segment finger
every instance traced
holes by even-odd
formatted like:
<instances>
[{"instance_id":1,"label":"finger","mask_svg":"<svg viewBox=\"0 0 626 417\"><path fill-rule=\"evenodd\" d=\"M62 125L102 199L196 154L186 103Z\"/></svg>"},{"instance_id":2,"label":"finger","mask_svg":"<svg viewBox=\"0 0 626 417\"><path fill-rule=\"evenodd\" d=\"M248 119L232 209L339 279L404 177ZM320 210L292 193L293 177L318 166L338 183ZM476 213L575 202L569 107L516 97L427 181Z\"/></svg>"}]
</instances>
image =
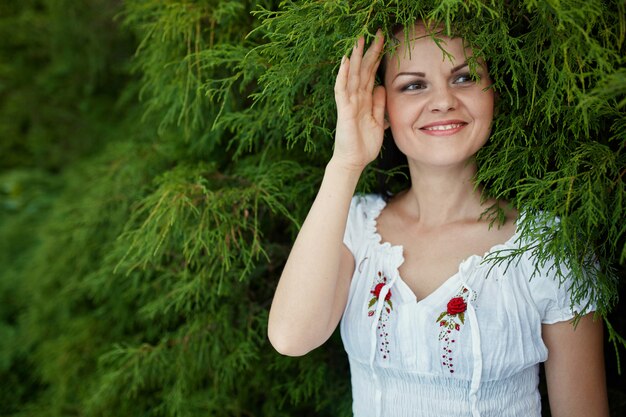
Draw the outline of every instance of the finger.
<instances>
[{"instance_id":1,"label":"finger","mask_svg":"<svg viewBox=\"0 0 626 417\"><path fill-rule=\"evenodd\" d=\"M350 69L348 79L348 91L354 91L358 88L360 81L360 71L364 45L364 38L360 37L357 42L354 48L350 57Z\"/></svg>"},{"instance_id":2,"label":"finger","mask_svg":"<svg viewBox=\"0 0 626 417\"><path fill-rule=\"evenodd\" d=\"M341 114L345 113L346 109L346 106L349 106L349 98L346 90L350 63L348 58L345 55L342 59L335 83L334 91L335 95L336 108L338 117L341 117Z\"/></svg>"},{"instance_id":3,"label":"finger","mask_svg":"<svg viewBox=\"0 0 626 417\"><path fill-rule=\"evenodd\" d=\"M385 122L384 123L384 118L386 98L386 92L384 86L378 86L374 89L372 99L372 115L374 119L379 125L383 126Z\"/></svg>"},{"instance_id":4,"label":"finger","mask_svg":"<svg viewBox=\"0 0 626 417\"><path fill-rule=\"evenodd\" d=\"M380 28L376 33L375 38L371 44L368 48L363 58L362 69L367 71L367 72L371 71L373 67L375 67L382 57L381 53L384 45L384 36Z\"/></svg>"},{"instance_id":5,"label":"finger","mask_svg":"<svg viewBox=\"0 0 626 417\"><path fill-rule=\"evenodd\" d=\"M376 34L376 37L374 41L368 49L363 59L361 71L362 72L361 79L361 86L368 91L372 90L375 81L376 73L382 58L382 53L384 42L384 38L381 30L379 29Z\"/></svg>"},{"instance_id":6,"label":"finger","mask_svg":"<svg viewBox=\"0 0 626 417\"><path fill-rule=\"evenodd\" d=\"M350 62L348 58L344 55L342 58L337 74L334 88L335 92L340 92L345 90L349 70Z\"/></svg>"}]
</instances>

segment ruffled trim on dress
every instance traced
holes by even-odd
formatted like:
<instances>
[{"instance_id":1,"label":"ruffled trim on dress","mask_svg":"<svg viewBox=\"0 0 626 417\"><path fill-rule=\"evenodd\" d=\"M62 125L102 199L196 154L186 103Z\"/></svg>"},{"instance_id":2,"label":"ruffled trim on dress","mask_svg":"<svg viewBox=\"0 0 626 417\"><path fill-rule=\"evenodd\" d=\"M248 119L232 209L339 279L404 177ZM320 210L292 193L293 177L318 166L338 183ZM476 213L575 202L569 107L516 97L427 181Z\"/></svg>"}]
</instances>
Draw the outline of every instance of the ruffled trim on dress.
<instances>
[{"instance_id":1,"label":"ruffled trim on dress","mask_svg":"<svg viewBox=\"0 0 626 417\"><path fill-rule=\"evenodd\" d=\"M471 255L462 261L459 265L459 272L463 273L467 273L471 270L486 266L491 267L489 257L500 251L504 252L514 250L520 248L521 234L520 225L525 217L525 213L521 212L515 222L515 230L512 236L504 242L502 243L495 244L481 255L475 254Z\"/></svg>"},{"instance_id":2,"label":"ruffled trim on dress","mask_svg":"<svg viewBox=\"0 0 626 417\"><path fill-rule=\"evenodd\" d=\"M382 197L378 195L370 195L363 198L370 198L374 201L367 205L365 212L367 217L366 224L366 237L374 242L380 251L383 251L388 257L389 262L388 266L394 270L397 275L399 268L404 262L403 249L403 245L393 245L389 242L383 242L382 236L379 233L377 227L377 220L382 210L386 207L386 203Z\"/></svg>"}]
</instances>

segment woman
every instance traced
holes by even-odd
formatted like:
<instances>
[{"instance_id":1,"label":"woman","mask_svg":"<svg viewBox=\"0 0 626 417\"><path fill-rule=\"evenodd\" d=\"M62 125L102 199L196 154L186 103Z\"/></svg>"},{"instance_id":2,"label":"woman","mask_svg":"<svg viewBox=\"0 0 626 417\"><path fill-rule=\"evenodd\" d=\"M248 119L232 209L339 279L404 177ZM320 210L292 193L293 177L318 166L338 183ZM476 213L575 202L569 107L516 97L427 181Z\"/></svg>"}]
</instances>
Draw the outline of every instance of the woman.
<instances>
[{"instance_id":1,"label":"woman","mask_svg":"<svg viewBox=\"0 0 626 417\"><path fill-rule=\"evenodd\" d=\"M338 114L334 153L326 168L321 187L288 258L271 307L268 332L271 343L281 354L301 356L325 342L339 324L351 367L355 416L541 416L538 388L538 363L545 362L551 412L554 417L608 416L602 346L602 326L588 311L574 328L570 322L583 307L570 305L567 283L560 286L547 264L539 267L537 276L530 279L536 266L528 254L512 265L481 264L483 254L519 247L521 243L516 228L517 211L508 209L504 225L489 228L490 220L481 217L487 208L501 202L483 200L473 181L476 169L473 157L489 138L495 98L486 64L478 58L477 79L471 76L467 61L473 52L459 39L436 35L444 44L436 44L428 27L419 22L408 36L399 32L397 53L385 57L383 86L374 86L384 41L380 32L365 54L363 38L358 41L350 58L343 58L336 80L335 93ZM407 156L411 186L386 202L381 196L352 196L363 169L379 155L385 129L390 127L396 146Z\"/></svg>"}]
</instances>

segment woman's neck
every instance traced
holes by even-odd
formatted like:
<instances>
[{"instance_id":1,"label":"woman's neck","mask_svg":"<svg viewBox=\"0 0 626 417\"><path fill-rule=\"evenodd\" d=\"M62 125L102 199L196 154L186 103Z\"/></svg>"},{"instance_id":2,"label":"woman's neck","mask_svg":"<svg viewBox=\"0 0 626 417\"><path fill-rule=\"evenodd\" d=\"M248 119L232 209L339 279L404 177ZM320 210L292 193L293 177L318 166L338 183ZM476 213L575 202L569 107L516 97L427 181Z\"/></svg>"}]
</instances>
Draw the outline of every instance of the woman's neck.
<instances>
[{"instance_id":1,"label":"woman's neck","mask_svg":"<svg viewBox=\"0 0 626 417\"><path fill-rule=\"evenodd\" d=\"M469 163L462 166L449 168L410 166L412 186L401 197L403 208L418 222L427 227L433 227L452 222L465 220L469 218L477 219L484 210L481 201L481 191L475 188L473 179L476 172L476 167L474 163Z\"/></svg>"}]
</instances>

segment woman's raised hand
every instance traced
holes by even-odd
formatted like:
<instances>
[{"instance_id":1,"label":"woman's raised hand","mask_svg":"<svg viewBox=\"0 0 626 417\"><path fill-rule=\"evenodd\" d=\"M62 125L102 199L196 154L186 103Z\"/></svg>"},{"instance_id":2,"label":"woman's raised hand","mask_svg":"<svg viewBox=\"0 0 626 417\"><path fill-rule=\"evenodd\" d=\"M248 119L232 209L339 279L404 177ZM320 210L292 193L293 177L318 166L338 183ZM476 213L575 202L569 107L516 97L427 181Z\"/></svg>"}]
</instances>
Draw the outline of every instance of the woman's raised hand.
<instances>
[{"instance_id":1,"label":"woman's raised hand","mask_svg":"<svg viewBox=\"0 0 626 417\"><path fill-rule=\"evenodd\" d=\"M337 75L335 86L335 98L337 106L337 122L333 160L348 169L363 170L365 166L376 158L381 148L385 126L384 116L385 106L385 90L383 86L374 87L376 73L381 57L381 52L384 44L382 32L379 30L374 41L364 55L364 37L359 38L349 59L344 56Z\"/></svg>"}]
</instances>

